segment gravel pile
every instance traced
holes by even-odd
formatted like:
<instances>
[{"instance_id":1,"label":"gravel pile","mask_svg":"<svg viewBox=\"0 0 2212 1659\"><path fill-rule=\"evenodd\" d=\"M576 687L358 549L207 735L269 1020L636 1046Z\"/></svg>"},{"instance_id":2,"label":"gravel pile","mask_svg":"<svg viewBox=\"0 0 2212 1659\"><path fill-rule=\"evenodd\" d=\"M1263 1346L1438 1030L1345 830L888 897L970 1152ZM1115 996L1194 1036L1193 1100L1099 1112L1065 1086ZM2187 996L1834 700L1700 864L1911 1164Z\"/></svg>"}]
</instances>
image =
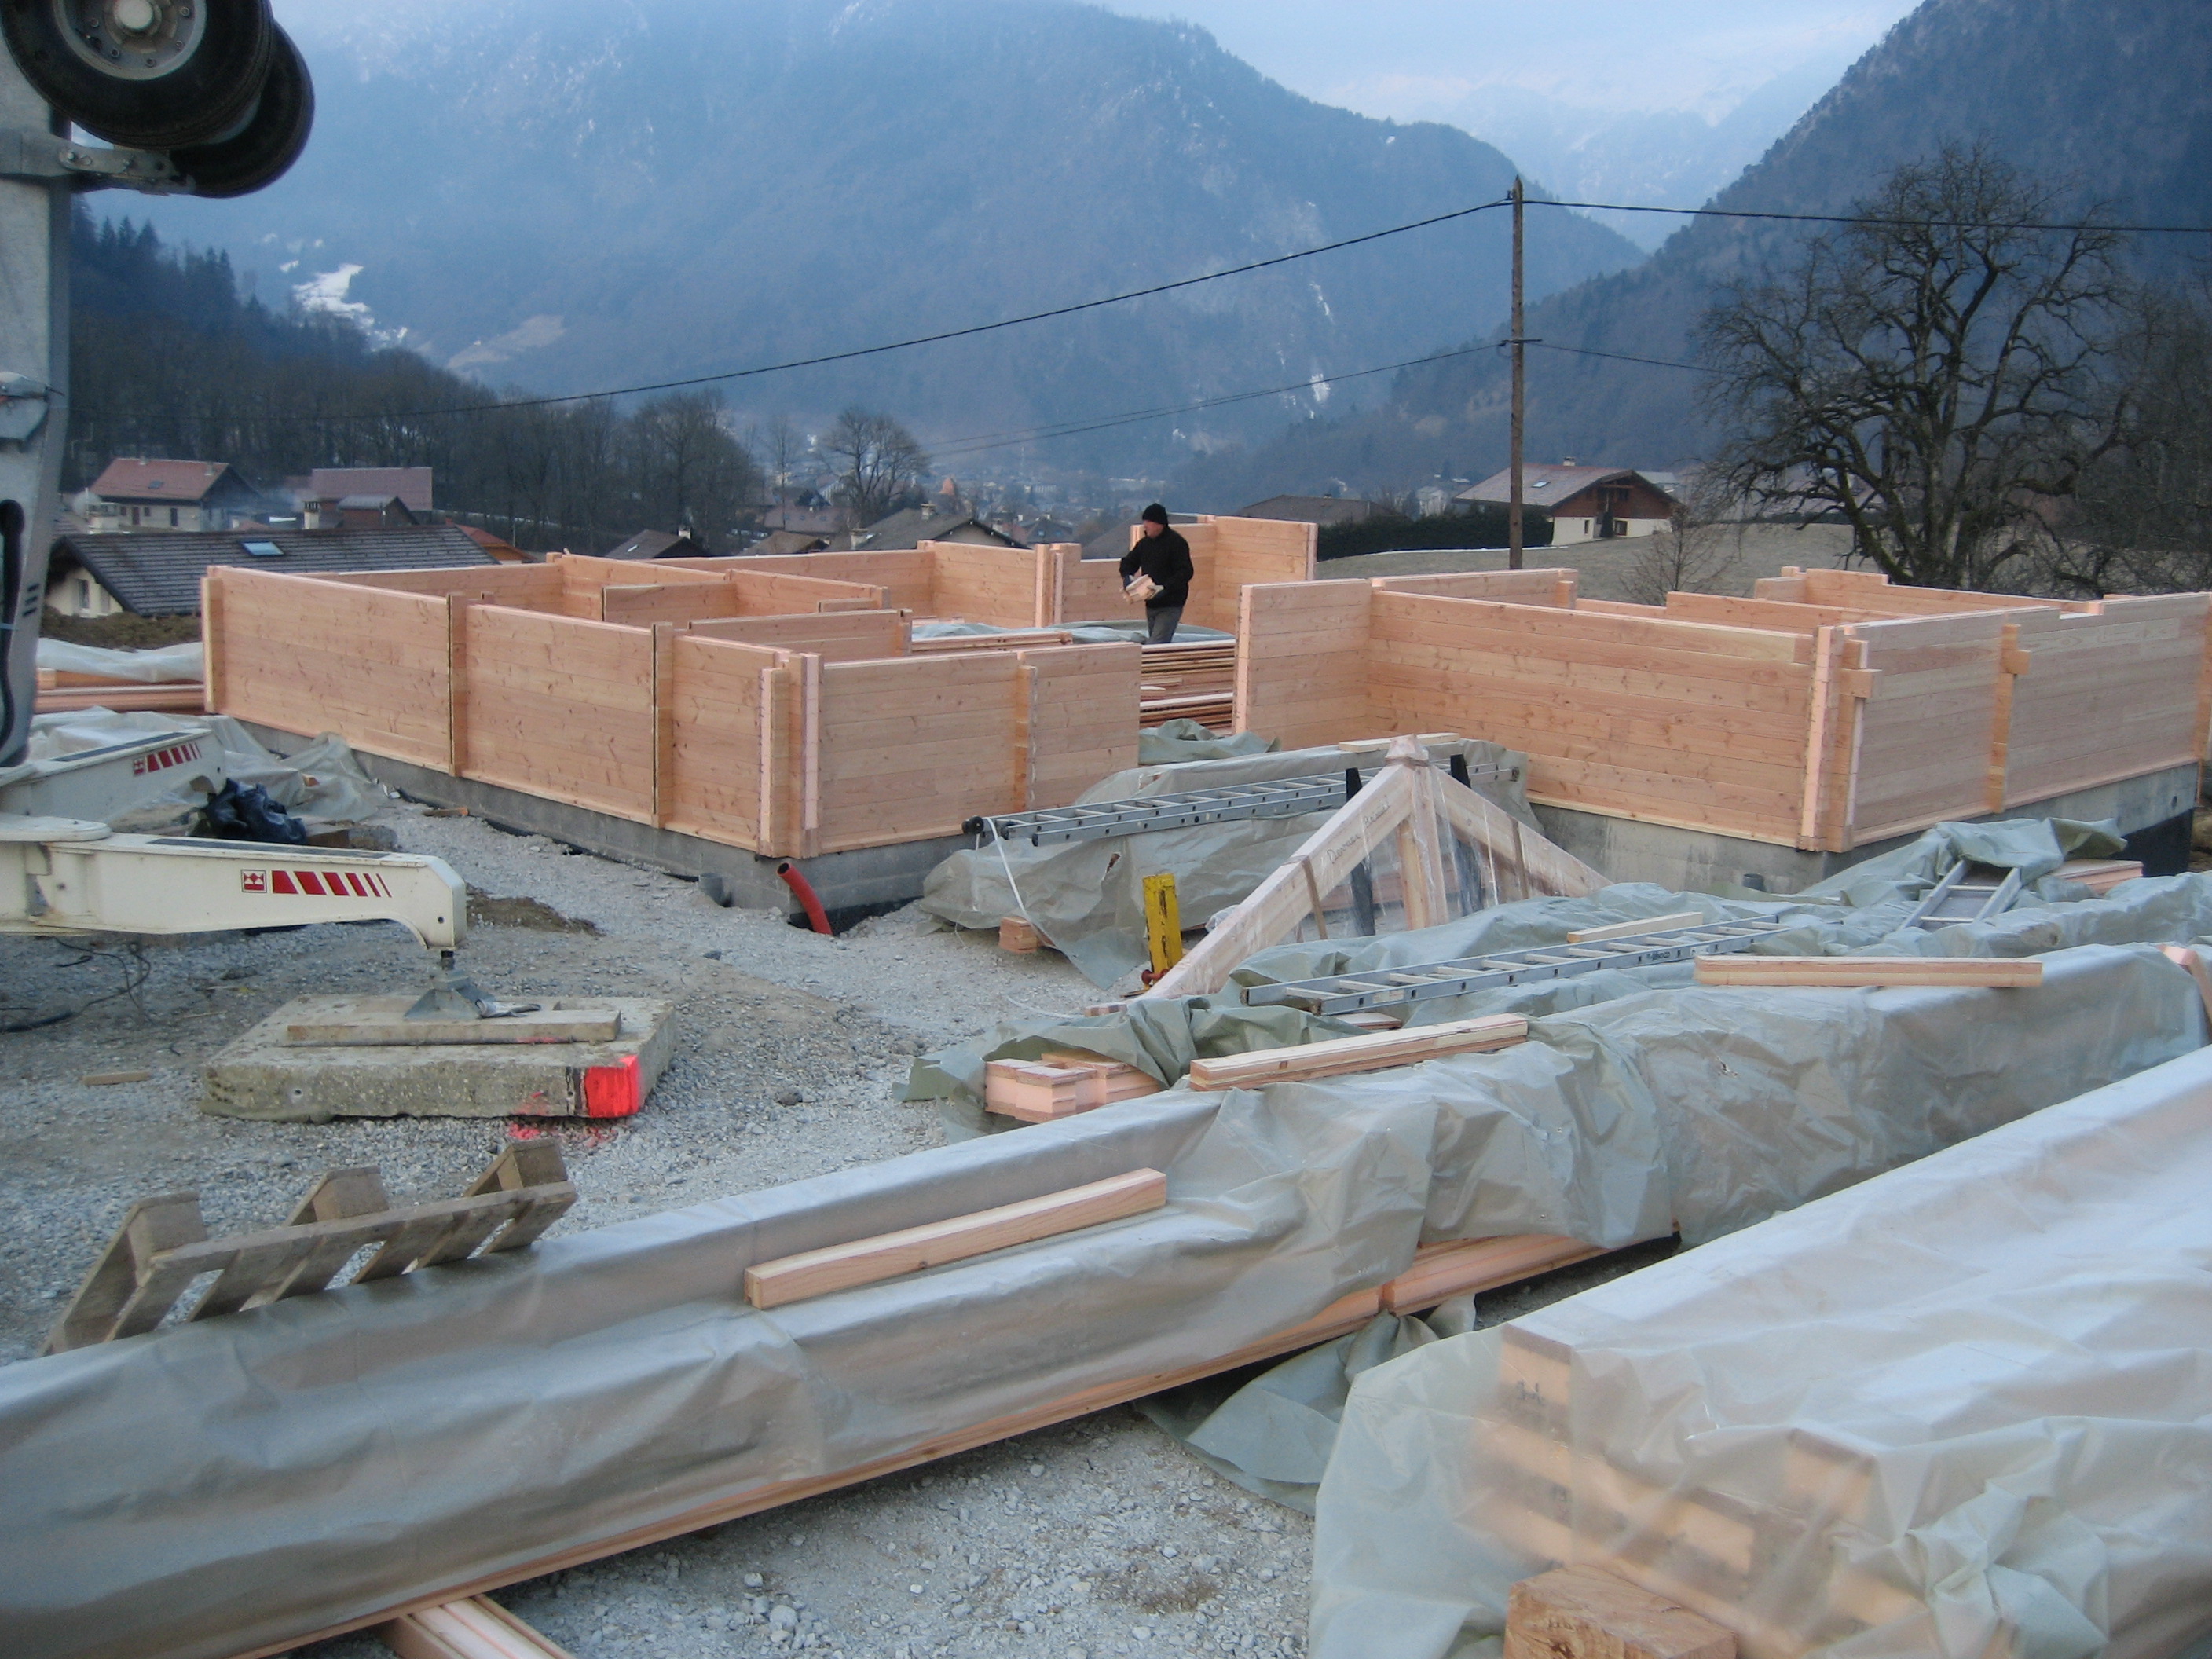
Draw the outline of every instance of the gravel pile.
<instances>
[{"instance_id":1,"label":"gravel pile","mask_svg":"<svg viewBox=\"0 0 2212 1659\"><path fill-rule=\"evenodd\" d=\"M1119 1409L502 1592L500 1599L580 1659L820 1652L848 1659L907 1659L1000 1652L1045 1656L1296 1654L1303 1645L1310 1523L1213 1475L1130 1410ZM933 1109L896 1103L911 1055L981 1031L1014 1013L1078 1012L1097 994L1057 955L1001 953L990 936L943 933L909 907L830 940L791 927L778 915L717 908L687 882L496 830L479 820L398 807L386 817L403 849L443 856L480 892L464 964L495 996L661 995L677 1005L676 1057L652 1099L634 1120L556 1129L582 1199L556 1231L569 1231L897 1155L941 1139ZM278 1223L323 1169L374 1163L396 1201L455 1195L499 1148L505 1125L430 1119L265 1125L198 1112L198 1066L239 1033L296 995L404 991L422 982L427 958L398 927L370 925L79 948L51 941L0 938L0 1022L82 1008L71 1019L5 1036L0 1170L13 1247L0 1255L0 1364L26 1359L133 1198L196 1188L213 1233ZM373 1659L382 1645L355 1637L301 1650L319 1659ZM1588 1282L1589 1270L1572 1270L1513 1304ZM138 1071L145 1080L88 1084L86 1077Z\"/></svg>"}]
</instances>

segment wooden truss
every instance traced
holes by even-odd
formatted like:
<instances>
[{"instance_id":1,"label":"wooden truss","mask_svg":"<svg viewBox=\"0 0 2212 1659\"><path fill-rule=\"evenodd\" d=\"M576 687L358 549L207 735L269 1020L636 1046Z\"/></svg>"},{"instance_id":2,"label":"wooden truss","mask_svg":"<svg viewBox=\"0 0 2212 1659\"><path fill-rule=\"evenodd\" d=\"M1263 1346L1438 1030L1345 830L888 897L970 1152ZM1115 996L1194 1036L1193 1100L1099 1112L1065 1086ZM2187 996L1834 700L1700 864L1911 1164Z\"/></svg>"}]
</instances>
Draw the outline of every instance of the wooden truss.
<instances>
[{"instance_id":1,"label":"wooden truss","mask_svg":"<svg viewBox=\"0 0 2212 1659\"><path fill-rule=\"evenodd\" d=\"M1310 916L1326 932L1325 899L1386 842L1395 845L1407 929L1432 927L1450 920L1449 858L1458 862L1447 836L1462 842L1497 874L1492 888L1501 898L1510 885L1514 897L1587 895L1608 884L1606 878L1474 791L1437 771L1416 738L1393 739L1383 768L1196 947L1145 994L1163 997L1203 994L1219 990L1237 967L1261 950L1293 938Z\"/></svg>"}]
</instances>

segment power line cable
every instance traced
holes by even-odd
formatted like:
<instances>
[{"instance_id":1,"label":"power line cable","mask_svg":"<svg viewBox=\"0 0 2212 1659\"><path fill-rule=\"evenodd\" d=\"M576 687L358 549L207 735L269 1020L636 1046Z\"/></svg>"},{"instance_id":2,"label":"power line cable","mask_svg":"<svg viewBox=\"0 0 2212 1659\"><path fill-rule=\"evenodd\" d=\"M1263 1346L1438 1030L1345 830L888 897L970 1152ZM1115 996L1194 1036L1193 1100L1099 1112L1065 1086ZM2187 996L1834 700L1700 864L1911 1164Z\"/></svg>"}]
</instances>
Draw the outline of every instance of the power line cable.
<instances>
[{"instance_id":1,"label":"power line cable","mask_svg":"<svg viewBox=\"0 0 2212 1659\"><path fill-rule=\"evenodd\" d=\"M494 401L438 409L322 416L246 416L234 418L261 424L330 424L351 422L414 420L557 404L688 388L842 362L924 345L965 338L1150 297L1271 268L1462 219L1507 204L1502 198L1225 269L1009 318L900 340L736 370L576 393Z\"/></svg>"},{"instance_id":2,"label":"power line cable","mask_svg":"<svg viewBox=\"0 0 2212 1659\"><path fill-rule=\"evenodd\" d=\"M1524 204L1576 210L1616 211L1694 217L1711 217L1814 223L1852 224L1893 228L2009 230L2075 233L2095 230L2118 234L2212 235L2212 226L2116 223L2094 220L2076 222L2002 221L1895 218L1862 214L1837 215L1724 209L1706 206L1684 208L1625 204L1572 201L1529 197Z\"/></svg>"},{"instance_id":3,"label":"power line cable","mask_svg":"<svg viewBox=\"0 0 2212 1659\"><path fill-rule=\"evenodd\" d=\"M1496 349L1492 342L1340 374L1317 375L1301 381L1081 422L1069 422L1019 430L947 440L928 445L934 459L950 459L1025 442L1045 441L1271 397L1309 391L1317 384L1328 386Z\"/></svg>"},{"instance_id":4,"label":"power line cable","mask_svg":"<svg viewBox=\"0 0 2212 1659\"><path fill-rule=\"evenodd\" d=\"M827 365L991 333L1226 279L1467 218L1508 204L1501 198L1229 268L1012 317L890 342L714 374L578 392L407 410L295 415L238 415L228 417L242 425L331 425L443 418L685 389ZM1527 206L1796 222L2068 232L2099 229L2124 234L2212 234L2212 226L1878 218L1863 215L1827 215L1698 207L1687 208L1528 198ZM1069 434L1273 395L1276 389L1239 394L1163 410L1111 417L1096 426L1071 427ZM1700 366L1553 345L1547 349L1704 372ZM1446 353L1331 378L1352 379L1466 353Z\"/></svg>"}]
</instances>

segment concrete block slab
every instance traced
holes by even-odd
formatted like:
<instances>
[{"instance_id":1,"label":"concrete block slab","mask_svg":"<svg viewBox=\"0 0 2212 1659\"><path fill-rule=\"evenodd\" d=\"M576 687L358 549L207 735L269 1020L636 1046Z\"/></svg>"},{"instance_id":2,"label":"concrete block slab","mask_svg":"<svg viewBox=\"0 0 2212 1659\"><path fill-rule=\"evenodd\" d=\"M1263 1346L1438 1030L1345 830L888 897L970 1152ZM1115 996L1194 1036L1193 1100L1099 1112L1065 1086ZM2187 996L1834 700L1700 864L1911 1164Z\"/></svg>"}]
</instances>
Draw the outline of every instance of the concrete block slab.
<instances>
[{"instance_id":1,"label":"concrete block slab","mask_svg":"<svg viewBox=\"0 0 2212 1659\"><path fill-rule=\"evenodd\" d=\"M662 1000L618 998L594 1000L620 1015L619 1034L604 1042L451 1045L416 1048L304 1045L287 1040L289 1027L322 1021L354 999L310 996L290 1002L245 1033L208 1062L200 1107L208 1114L269 1121L321 1122L338 1117L397 1116L611 1118L630 1115L644 1103L671 1058L674 1041L672 1003Z\"/></svg>"}]
</instances>

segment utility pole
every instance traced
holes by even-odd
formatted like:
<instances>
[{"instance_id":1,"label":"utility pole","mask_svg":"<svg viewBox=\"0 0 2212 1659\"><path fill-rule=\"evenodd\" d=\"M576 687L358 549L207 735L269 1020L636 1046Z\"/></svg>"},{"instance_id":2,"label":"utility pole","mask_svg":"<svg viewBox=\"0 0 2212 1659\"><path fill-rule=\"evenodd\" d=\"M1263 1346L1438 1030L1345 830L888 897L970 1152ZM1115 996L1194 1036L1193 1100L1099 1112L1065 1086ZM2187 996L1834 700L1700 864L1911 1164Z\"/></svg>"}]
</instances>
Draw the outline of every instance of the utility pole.
<instances>
[{"instance_id":1,"label":"utility pole","mask_svg":"<svg viewBox=\"0 0 2212 1659\"><path fill-rule=\"evenodd\" d=\"M1508 569L1518 570L1523 568L1525 346L1523 338L1524 234L1525 190L1522 179L1516 174L1511 187L1510 372L1509 548Z\"/></svg>"}]
</instances>

